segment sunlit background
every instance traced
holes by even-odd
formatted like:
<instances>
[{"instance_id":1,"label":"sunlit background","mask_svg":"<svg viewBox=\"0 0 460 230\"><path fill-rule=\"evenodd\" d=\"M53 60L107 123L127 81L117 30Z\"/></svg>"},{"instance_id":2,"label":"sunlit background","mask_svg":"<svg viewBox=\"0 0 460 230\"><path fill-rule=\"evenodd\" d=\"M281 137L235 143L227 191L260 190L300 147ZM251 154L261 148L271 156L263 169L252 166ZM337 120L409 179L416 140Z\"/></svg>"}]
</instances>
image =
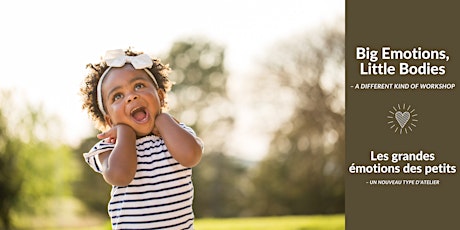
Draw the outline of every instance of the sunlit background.
<instances>
[{"instance_id":1,"label":"sunlit background","mask_svg":"<svg viewBox=\"0 0 460 230\"><path fill-rule=\"evenodd\" d=\"M108 197L107 186L100 191L83 182L93 181L89 177L100 177L83 164L81 154L94 144L96 131L81 105L79 89L86 72L85 64L98 62L106 50L131 47L162 59L172 67L171 78L177 82L169 97L171 114L193 127L205 141L207 154L194 172L195 194L195 210L197 217L230 217L322 214L340 213L344 211L341 161L344 157L343 135L344 91L344 22L345 0L315 1L311 0L219 1L204 0L132 1L58 1L45 0L41 1L1 1L0 6L0 64L2 68L0 75L0 119L0 156L2 165L19 165L14 170L29 170L17 178L4 176L0 182L16 180L20 181L14 204L1 203L9 212L12 223L24 227L41 224L25 218L47 209L50 215L66 209L57 203L68 204L69 222L53 219L51 226L61 226L86 219L88 224L97 224L106 220L104 203ZM41 186L28 181L47 175L53 175L46 185ZM41 200L46 208L33 210L25 203ZM96 193L102 198L87 201L81 198ZM278 202L268 202L280 196L289 197ZM7 157L6 152L23 153L13 157ZM299 189L281 190L292 185L298 185ZM259 189L271 191L261 195ZM71 152L70 156L64 156L61 152ZM8 146L7 137L14 140ZM248 200L260 200L250 204ZM72 184L66 187L59 183Z\"/></svg>"}]
</instances>

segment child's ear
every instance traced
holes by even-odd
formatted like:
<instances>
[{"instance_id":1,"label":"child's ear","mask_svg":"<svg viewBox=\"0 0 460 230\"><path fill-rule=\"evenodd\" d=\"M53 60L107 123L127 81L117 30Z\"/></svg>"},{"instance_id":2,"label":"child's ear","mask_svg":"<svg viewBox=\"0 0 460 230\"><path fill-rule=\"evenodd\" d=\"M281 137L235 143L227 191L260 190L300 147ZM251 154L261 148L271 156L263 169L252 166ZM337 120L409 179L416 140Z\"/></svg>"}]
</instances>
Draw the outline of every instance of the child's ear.
<instances>
[{"instance_id":1,"label":"child's ear","mask_svg":"<svg viewBox=\"0 0 460 230\"><path fill-rule=\"evenodd\" d=\"M160 102L160 107L162 107L162 109L165 105L165 98L166 94L164 90L162 89L160 89L156 92L158 92L158 94Z\"/></svg>"},{"instance_id":2,"label":"child's ear","mask_svg":"<svg viewBox=\"0 0 460 230\"><path fill-rule=\"evenodd\" d=\"M104 117L107 124L108 124L111 128L113 124L109 115L105 115Z\"/></svg>"}]
</instances>

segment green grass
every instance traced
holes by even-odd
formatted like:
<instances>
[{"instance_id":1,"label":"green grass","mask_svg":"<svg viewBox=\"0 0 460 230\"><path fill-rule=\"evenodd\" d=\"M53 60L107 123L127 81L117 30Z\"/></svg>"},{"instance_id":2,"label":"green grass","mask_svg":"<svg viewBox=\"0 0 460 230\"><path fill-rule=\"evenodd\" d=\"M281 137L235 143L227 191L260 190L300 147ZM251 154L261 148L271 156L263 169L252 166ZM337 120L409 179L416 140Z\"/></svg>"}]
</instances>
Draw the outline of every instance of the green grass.
<instances>
[{"instance_id":1,"label":"green grass","mask_svg":"<svg viewBox=\"0 0 460 230\"><path fill-rule=\"evenodd\" d=\"M272 230L345 230L345 218L344 214L339 214L337 215L322 215L300 216L261 217L247 218L222 218L216 219L212 218L196 219L195 222L195 229L198 230ZM109 230L111 226L109 221L104 224L96 225L91 227L87 226L67 226L65 227L39 226L24 228L17 228L21 230L102 230ZM80 225L84 225L82 222Z\"/></svg>"},{"instance_id":2,"label":"green grass","mask_svg":"<svg viewBox=\"0 0 460 230\"><path fill-rule=\"evenodd\" d=\"M195 220L195 230L225 230L229 229L236 230L254 230L258 229L269 230L345 230L345 217L342 213L338 215L324 215L302 216L265 217L251 218L239 218L217 219L199 219Z\"/></svg>"}]
</instances>

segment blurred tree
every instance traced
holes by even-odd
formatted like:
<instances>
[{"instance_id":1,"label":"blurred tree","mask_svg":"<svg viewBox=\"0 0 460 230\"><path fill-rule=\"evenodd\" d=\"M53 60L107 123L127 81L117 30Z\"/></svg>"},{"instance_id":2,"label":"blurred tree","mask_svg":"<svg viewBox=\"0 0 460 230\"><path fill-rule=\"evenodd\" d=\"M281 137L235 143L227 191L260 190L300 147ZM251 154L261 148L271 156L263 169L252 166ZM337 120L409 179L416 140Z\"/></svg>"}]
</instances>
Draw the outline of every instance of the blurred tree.
<instances>
[{"instance_id":1,"label":"blurred tree","mask_svg":"<svg viewBox=\"0 0 460 230\"><path fill-rule=\"evenodd\" d=\"M243 185L250 182L246 176L247 169L240 160L221 153L213 153L204 157L198 166L194 170L195 201L194 206L195 214L198 218L203 217L233 217L243 215L242 211L246 206L246 193Z\"/></svg>"},{"instance_id":2,"label":"blurred tree","mask_svg":"<svg viewBox=\"0 0 460 230\"><path fill-rule=\"evenodd\" d=\"M182 122L192 127L204 141L206 151L201 162L194 170L194 176L195 195L194 210L197 217L223 217L239 215L242 205L242 189L240 185L244 179L245 171L240 162L224 154L228 149L227 145L233 143L227 140L232 129L234 120L232 107L227 94L227 75L224 65L225 48L201 38L192 38L187 40L175 42L170 50L165 62L172 67L171 79L176 82L169 96L169 100L172 114Z\"/></svg>"},{"instance_id":3,"label":"blurred tree","mask_svg":"<svg viewBox=\"0 0 460 230\"><path fill-rule=\"evenodd\" d=\"M344 212L344 161L345 157L344 122L344 39L343 21L337 25L326 27L298 37L292 38L271 51L264 66L267 72L257 79L257 89L256 100L272 103L271 113L260 116L266 118L265 122L273 118L273 114L281 114L277 118L282 117L282 112L285 108L289 108L288 118L283 121L278 121L281 125L274 133L270 146L269 153L253 173L253 197L251 201L251 208L255 215L278 215L301 214L332 213Z\"/></svg>"},{"instance_id":4,"label":"blurred tree","mask_svg":"<svg viewBox=\"0 0 460 230\"><path fill-rule=\"evenodd\" d=\"M17 163L17 155L19 144L18 140L7 133L7 128L6 119L2 111L0 109L0 229L11 229L11 212L19 197L21 186L23 182L23 177ZM5 99L5 95L0 98Z\"/></svg>"},{"instance_id":5,"label":"blurred tree","mask_svg":"<svg viewBox=\"0 0 460 230\"><path fill-rule=\"evenodd\" d=\"M171 66L172 70L171 77L175 84L168 96L172 114L177 117L180 121L192 127L205 141L206 150L210 153L217 152L221 152L227 143L225 139L226 136L233 126L232 107L227 95L227 74L224 67L224 48L218 45L201 38L192 38L187 40L175 42L169 52L165 62Z\"/></svg>"},{"instance_id":6,"label":"blurred tree","mask_svg":"<svg viewBox=\"0 0 460 230\"><path fill-rule=\"evenodd\" d=\"M41 107L35 107L27 103L18 103L25 104L25 108L16 107L15 99L8 93L3 93L0 99L1 106L0 127L0 149L1 179L2 192L6 192L5 196L0 197L2 205L2 220L6 226L10 224L9 219L14 211L17 215L28 214L44 214L52 212L54 207L49 205L52 199L71 195L70 183L78 173L73 163L72 153L68 147L57 142L52 135L57 133L58 125L56 119L46 116Z\"/></svg>"}]
</instances>

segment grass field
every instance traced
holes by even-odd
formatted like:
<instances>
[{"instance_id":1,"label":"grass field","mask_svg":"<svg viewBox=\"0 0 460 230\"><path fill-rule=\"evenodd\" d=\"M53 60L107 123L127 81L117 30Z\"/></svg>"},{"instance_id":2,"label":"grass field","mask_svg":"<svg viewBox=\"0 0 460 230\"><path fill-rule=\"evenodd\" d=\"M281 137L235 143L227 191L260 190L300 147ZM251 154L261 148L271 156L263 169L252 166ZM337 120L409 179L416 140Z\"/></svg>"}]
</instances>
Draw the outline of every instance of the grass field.
<instances>
[{"instance_id":1,"label":"grass field","mask_svg":"<svg viewBox=\"0 0 460 230\"><path fill-rule=\"evenodd\" d=\"M198 230L345 230L345 217L342 213L337 215L322 215L300 216L263 217L247 218L222 218L216 219L212 218L198 219L195 220L195 229ZM20 230L35 230L39 229L44 230L104 230L110 230L110 223L106 222L105 224L86 226L71 226L63 227L40 226L35 225L35 227L19 227Z\"/></svg>"},{"instance_id":2,"label":"grass field","mask_svg":"<svg viewBox=\"0 0 460 230\"><path fill-rule=\"evenodd\" d=\"M336 215L314 215L292 216L259 217L247 218L199 218L195 219L195 229L198 230L289 230L345 230L345 214L338 214ZM111 225L107 215L98 215L92 214L86 210L84 206L77 200L73 198L67 198L63 199L55 200L50 205L56 208L52 212L45 215L21 216L18 215L14 216L13 223L18 230L111 230Z\"/></svg>"},{"instance_id":3,"label":"grass field","mask_svg":"<svg viewBox=\"0 0 460 230\"><path fill-rule=\"evenodd\" d=\"M195 222L195 230L225 230L229 229L234 230L257 230L261 229L266 230L345 230L345 218L343 214L340 215L324 215L302 216L267 217L249 218L239 218L217 219L197 219Z\"/></svg>"}]
</instances>

